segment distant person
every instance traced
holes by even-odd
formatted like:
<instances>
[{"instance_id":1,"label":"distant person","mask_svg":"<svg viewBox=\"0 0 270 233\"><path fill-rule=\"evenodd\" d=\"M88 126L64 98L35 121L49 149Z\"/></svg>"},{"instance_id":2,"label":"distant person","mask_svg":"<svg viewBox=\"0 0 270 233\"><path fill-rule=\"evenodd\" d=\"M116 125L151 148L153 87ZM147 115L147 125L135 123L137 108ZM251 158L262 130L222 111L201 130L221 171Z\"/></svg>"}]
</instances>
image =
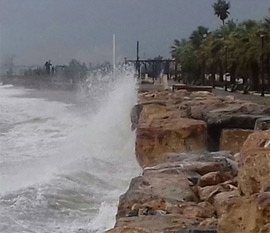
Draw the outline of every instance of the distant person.
<instances>
[{"instance_id":1,"label":"distant person","mask_svg":"<svg viewBox=\"0 0 270 233\"><path fill-rule=\"evenodd\" d=\"M53 65L50 63L50 59L49 61L46 61L45 66L46 70L46 74L49 75L50 75L50 67Z\"/></svg>"}]
</instances>

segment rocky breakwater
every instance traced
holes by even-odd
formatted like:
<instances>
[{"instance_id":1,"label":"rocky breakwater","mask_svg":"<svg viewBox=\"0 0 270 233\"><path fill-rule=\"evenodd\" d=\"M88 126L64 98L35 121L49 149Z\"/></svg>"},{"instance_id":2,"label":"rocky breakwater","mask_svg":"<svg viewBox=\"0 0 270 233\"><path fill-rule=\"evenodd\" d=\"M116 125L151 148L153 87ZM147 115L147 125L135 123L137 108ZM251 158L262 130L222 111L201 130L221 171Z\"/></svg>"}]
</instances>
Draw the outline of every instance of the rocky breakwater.
<instances>
[{"instance_id":1,"label":"rocky breakwater","mask_svg":"<svg viewBox=\"0 0 270 233\"><path fill-rule=\"evenodd\" d=\"M218 232L223 233L270 233L270 130L266 131L257 131L250 135L243 145L240 155L239 166L238 183L239 183L238 196L234 196L230 198L230 205L228 205L226 213L223 214L219 220Z\"/></svg>"},{"instance_id":2,"label":"rocky breakwater","mask_svg":"<svg viewBox=\"0 0 270 233\"><path fill-rule=\"evenodd\" d=\"M269 203L270 165L270 130L252 132L256 119L267 116L269 109L252 103L236 100L232 97L220 98L209 92L188 92L184 90L173 92L151 92L140 94L138 103L131 112L132 128L137 130L136 145L136 157L143 170L141 175L133 179L127 192L120 197L116 219L116 225L109 233L140 232L165 232L194 233L237 232L242 233L269 232L270 216ZM218 151L221 146L228 151ZM208 152L214 148L217 152ZM240 121L239 127L235 121ZM214 129L219 133L213 134ZM234 142L232 147L230 141Z\"/></svg>"}]
</instances>

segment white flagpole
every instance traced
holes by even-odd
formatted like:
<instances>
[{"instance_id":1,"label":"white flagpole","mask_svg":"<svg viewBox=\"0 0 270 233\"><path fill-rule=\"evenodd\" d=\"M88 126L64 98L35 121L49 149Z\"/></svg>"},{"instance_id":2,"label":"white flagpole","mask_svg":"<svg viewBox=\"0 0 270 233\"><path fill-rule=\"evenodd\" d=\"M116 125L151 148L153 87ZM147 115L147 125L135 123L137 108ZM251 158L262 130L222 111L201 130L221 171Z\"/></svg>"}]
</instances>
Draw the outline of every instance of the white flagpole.
<instances>
[{"instance_id":1,"label":"white flagpole","mask_svg":"<svg viewBox=\"0 0 270 233\"><path fill-rule=\"evenodd\" d=\"M0 25L0 77L1 79L2 71L2 58L1 60L2 56L1 52L2 44L1 46L2 40L1 42L2 37L2 33L1 22Z\"/></svg>"},{"instance_id":2,"label":"white flagpole","mask_svg":"<svg viewBox=\"0 0 270 233\"><path fill-rule=\"evenodd\" d=\"M115 34L113 34L113 74L115 78L116 63L115 65L116 61L116 58L115 60L116 54L116 53L115 49L116 51L115 46L116 48L115 42L116 44L115 39Z\"/></svg>"}]
</instances>

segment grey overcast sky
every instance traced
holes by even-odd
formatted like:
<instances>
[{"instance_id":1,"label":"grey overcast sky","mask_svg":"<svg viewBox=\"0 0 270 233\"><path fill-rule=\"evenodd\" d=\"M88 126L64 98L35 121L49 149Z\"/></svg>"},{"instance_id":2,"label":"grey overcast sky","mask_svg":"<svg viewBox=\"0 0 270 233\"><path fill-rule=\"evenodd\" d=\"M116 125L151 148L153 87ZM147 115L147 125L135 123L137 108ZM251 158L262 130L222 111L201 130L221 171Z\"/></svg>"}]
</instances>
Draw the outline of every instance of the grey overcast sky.
<instances>
[{"instance_id":1,"label":"grey overcast sky","mask_svg":"<svg viewBox=\"0 0 270 233\"><path fill-rule=\"evenodd\" d=\"M116 33L117 47L117 57L120 61L123 57L135 58L136 40L141 41L141 56L146 58L160 55L164 57L169 57L169 49L174 39L188 37L191 31L199 25L207 26L211 29L217 28L221 22L214 16L212 6L215 0L0 0L1 53L2 57L6 54L16 54L15 63L27 65L34 64L43 64L47 59L51 59L54 64L65 64L73 58L83 61L96 63L106 60L110 61L112 56L112 34ZM231 0L231 18L240 20L249 19L260 19L267 15L270 7L270 0Z\"/></svg>"}]
</instances>

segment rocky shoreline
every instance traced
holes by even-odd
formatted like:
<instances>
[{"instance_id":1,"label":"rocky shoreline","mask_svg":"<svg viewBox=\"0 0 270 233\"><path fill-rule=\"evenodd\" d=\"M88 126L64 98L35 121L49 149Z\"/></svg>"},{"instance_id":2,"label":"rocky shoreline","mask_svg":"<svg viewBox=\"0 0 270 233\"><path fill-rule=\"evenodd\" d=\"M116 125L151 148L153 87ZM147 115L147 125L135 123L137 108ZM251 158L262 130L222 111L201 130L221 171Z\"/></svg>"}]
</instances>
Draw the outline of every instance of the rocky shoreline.
<instances>
[{"instance_id":1,"label":"rocky shoreline","mask_svg":"<svg viewBox=\"0 0 270 233\"><path fill-rule=\"evenodd\" d=\"M173 91L153 91L138 94L138 103L132 110L131 115L132 127L136 132L136 158L143 170L141 175L132 179L128 191L120 197L116 219L115 227L107 232L112 233L126 233L133 232L140 233L153 232L206 233L265 233L270 232L270 121L270 106L265 106L237 99L231 96L223 97L218 97L207 91L197 91L177 90Z\"/></svg>"}]
</instances>

